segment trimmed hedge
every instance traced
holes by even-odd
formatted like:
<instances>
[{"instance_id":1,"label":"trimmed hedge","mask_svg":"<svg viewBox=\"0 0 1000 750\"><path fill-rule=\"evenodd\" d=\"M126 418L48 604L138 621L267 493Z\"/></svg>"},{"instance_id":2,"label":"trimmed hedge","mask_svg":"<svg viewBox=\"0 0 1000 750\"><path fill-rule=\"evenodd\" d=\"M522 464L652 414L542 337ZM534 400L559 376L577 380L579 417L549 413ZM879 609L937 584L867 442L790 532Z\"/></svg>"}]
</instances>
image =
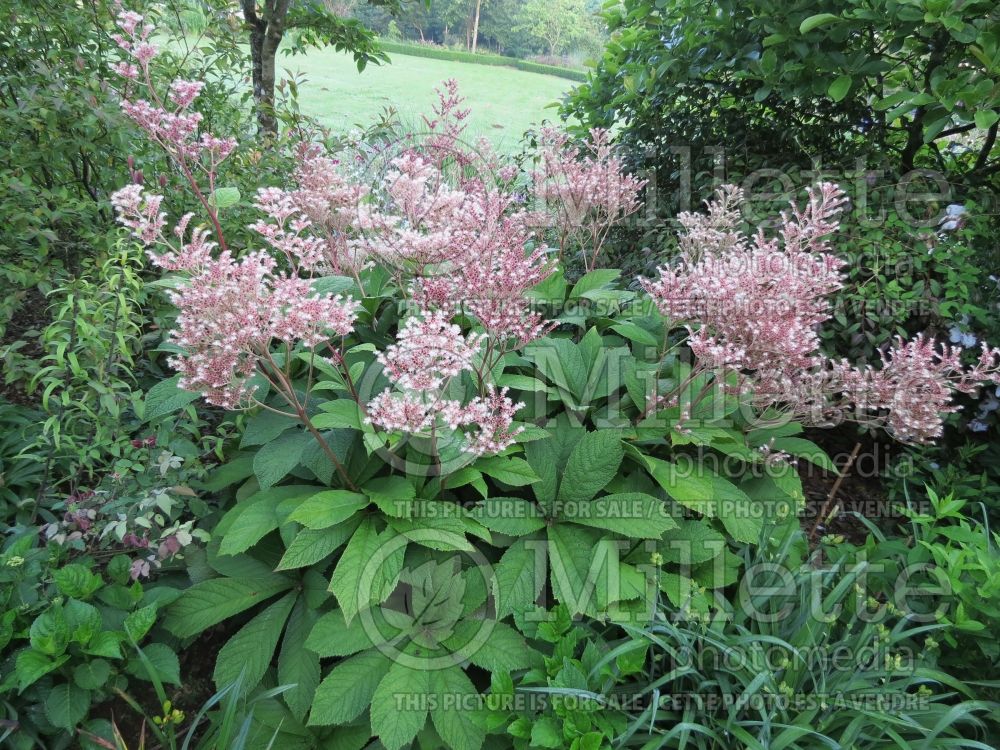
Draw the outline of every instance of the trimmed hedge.
<instances>
[{"instance_id":1,"label":"trimmed hedge","mask_svg":"<svg viewBox=\"0 0 1000 750\"><path fill-rule=\"evenodd\" d=\"M380 39L380 47L387 52L427 58L494 66L506 66L529 72L551 75L579 82L585 82L587 78L586 71L566 68L492 54L482 54L425 45L403 43Z\"/></svg>"}]
</instances>

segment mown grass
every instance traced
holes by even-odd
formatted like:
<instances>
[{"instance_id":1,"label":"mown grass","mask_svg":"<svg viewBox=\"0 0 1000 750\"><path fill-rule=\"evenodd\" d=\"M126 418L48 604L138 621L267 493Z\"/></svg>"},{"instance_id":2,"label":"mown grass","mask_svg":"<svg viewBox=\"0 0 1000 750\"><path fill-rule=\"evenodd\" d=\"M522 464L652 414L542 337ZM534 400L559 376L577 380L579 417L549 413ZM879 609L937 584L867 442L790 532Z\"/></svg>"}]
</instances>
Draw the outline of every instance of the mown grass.
<instances>
[{"instance_id":1,"label":"mown grass","mask_svg":"<svg viewBox=\"0 0 1000 750\"><path fill-rule=\"evenodd\" d=\"M436 99L433 88L448 78L456 79L471 111L467 133L472 138L484 136L501 150L513 150L525 130L545 119L556 119L555 110L546 107L556 102L576 84L563 78L508 68L391 54L392 64L369 67L359 75L351 56L323 48L290 58L279 54L280 75L303 74L306 80L298 87L301 110L337 132L369 124L387 107L395 108L405 123L420 124L419 113L429 112Z\"/></svg>"}]
</instances>

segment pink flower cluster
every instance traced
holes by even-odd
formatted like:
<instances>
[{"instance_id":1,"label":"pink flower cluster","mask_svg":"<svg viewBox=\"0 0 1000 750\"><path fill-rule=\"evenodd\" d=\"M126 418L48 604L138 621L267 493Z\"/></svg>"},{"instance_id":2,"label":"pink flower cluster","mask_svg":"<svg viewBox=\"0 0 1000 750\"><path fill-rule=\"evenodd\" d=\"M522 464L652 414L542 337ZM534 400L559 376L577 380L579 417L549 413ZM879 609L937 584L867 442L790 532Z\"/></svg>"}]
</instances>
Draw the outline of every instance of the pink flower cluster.
<instances>
[{"instance_id":1,"label":"pink flower cluster","mask_svg":"<svg viewBox=\"0 0 1000 750\"><path fill-rule=\"evenodd\" d=\"M485 338L483 334L471 334L463 336L460 327L450 322L445 314L439 311L409 318L397 334L396 342L378 354L377 359L385 368L388 377L397 385L405 390L429 391L441 388L446 381L464 371L472 371L475 356L479 351Z\"/></svg>"},{"instance_id":2,"label":"pink flower cluster","mask_svg":"<svg viewBox=\"0 0 1000 750\"><path fill-rule=\"evenodd\" d=\"M211 216L219 243L226 247L215 213L198 182L198 175L206 178L209 192L215 189L215 178L219 165L236 149L237 143L234 138L222 138L200 130L202 114L190 108L205 86L200 81L173 80L165 97L161 96L153 85L150 64L158 50L148 39L154 28L137 13L121 9L116 17L120 33L113 36L118 45L131 59L118 62L113 67L126 81L121 103L122 111L174 160ZM148 98L132 99L130 90L137 86L144 89Z\"/></svg>"},{"instance_id":3,"label":"pink flower cluster","mask_svg":"<svg viewBox=\"0 0 1000 750\"><path fill-rule=\"evenodd\" d=\"M465 372L474 372L475 360L486 338L483 334L462 334L460 327L450 322L446 313L436 311L409 318L400 330L395 343L378 355L388 377L398 390L387 389L371 400L367 407L367 422L388 431L399 431L414 434L435 434L444 429L452 431L468 427L464 450L475 455L500 452L513 443L523 428L512 429L514 415L521 405L515 405L507 395L507 389L498 390L488 385L485 397L477 396L467 403L445 397L444 393L451 379Z\"/></svg>"},{"instance_id":4,"label":"pink flower cluster","mask_svg":"<svg viewBox=\"0 0 1000 750\"><path fill-rule=\"evenodd\" d=\"M831 360L821 353L817 328L831 316L830 295L841 287L842 261L830 253L829 237L839 229L838 216L847 201L837 186L823 183L809 192L807 205L784 212L777 237L767 238L762 231L749 240L739 229L742 192L733 188L722 188L706 215L682 214L679 218L686 231L680 242L681 252L676 265L661 267L658 278L641 282L671 324L687 326L688 340L699 369L738 373L737 393L748 394L759 408L777 407L814 424L829 424L846 419L885 426L898 440L922 444L942 434L942 415L958 410L951 401L955 391L973 392L985 381L1000 382L1000 349L984 348L977 364L967 371L960 363L961 348L938 345L927 337L898 343L883 354L882 368L856 367L847 362Z\"/></svg>"},{"instance_id":5,"label":"pink flower cluster","mask_svg":"<svg viewBox=\"0 0 1000 750\"><path fill-rule=\"evenodd\" d=\"M534 174L536 194L548 203L553 211L560 238L560 252L565 251L570 240L574 238L581 242L586 270L591 270L595 267L600 251L613 224L638 210L640 206L639 194L646 182L626 173L621 159L613 151L609 132L602 129L591 129L589 139L582 148L572 144L564 132L546 127L541 134L541 164Z\"/></svg>"},{"instance_id":6,"label":"pink flower cluster","mask_svg":"<svg viewBox=\"0 0 1000 750\"><path fill-rule=\"evenodd\" d=\"M786 216L781 231L784 243L757 234L751 242L719 219L731 217L731 206L739 204L743 196L737 191L723 191L707 220L687 213L678 218L687 231L678 265L660 268L656 281L643 281L644 288L654 297L661 312L672 321L699 327L689 340L695 353L715 366L728 365L736 369L770 370L776 367L809 368L820 345L815 326L830 317L828 296L842 286L840 270L844 263L829 252L828 238L837 226L830 221L841 209L845 200L836 186L825 184L813 193L805 212Z\"/></svg>"}]
</instances>

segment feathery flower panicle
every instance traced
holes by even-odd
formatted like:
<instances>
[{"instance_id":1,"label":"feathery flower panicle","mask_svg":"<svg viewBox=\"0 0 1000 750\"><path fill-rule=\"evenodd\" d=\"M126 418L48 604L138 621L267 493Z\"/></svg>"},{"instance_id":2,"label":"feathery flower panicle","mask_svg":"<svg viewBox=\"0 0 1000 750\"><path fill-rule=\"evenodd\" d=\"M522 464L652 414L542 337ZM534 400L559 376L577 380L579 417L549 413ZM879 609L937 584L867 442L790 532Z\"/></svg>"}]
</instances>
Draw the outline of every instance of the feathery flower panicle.
<instances>
[{"instance_id":1,"label":"feathery flower panicle","mask_svg":"<svg viewBox=\"0 0 1000 750\"><path fill-rule=\"evenodd\" d=\"M486 398L475 398L466 408L466 422L471 429L468 435L465 451L478 456L496 454L501 452L514 443L518 435L524 431L524 427L511 428L516 412L525 405L519 403L515 404L507 395L508 389L504 388L498 391L490 385Z\"/></svg>"},{"instance_id":2,"label":"feathery flower panicle","mask_svg":"<svg viewBox=\"0 0 1000 750\"><path fill-rule=\"evenodd\" d=\"M202 266L183 287L171 294L171 300L178 309L177 327L172 333L172 340L185 352L171 360L171 364L181 375L181 388L202 392L209 403L231 409L246 406L255 389L248 381L275 341L315 346L334 336L346 336L351 332L359 303L339 296L313 294L309 280L276 274L274 259L265 252L250 253L237 261L224 251L218 258Z\"/></svg>"},{"instance_id":3,"label":"feathery flower panicle","mask_svg":"<svg viewBox=\"0 0 1000 750\"><path fill-rule=\"evenodd\" d=\"M385 367L390 380L404 390L427 391L440 389L446 381L464 371L472 371L474 359L482 345L486 335L471 333L464 337L459 326L449 322L449 317L440 310L408 319L397 335L396 342L377 355L377 359Z\"/></svg>"},{"instance_id":4,"label":"feathery flower panicle","mask_svg":"<svg viewBox=\"0 0 1000 750\"><path fill-rule=\"evenodd\" d=\"M475 397L466 404L441 396L449 381L463 372L473 370L475 358L486 338L485 334L462 334L460 327L450 322L448 314L440 310L409 318L397 335L396 342L376 356L386 369L388 377L398 390L386 389L367 404L367 421L381 429L416 434L427 434L446 429L452 431L467 428L464 451L478 455L497 453L512 444L522 429L511 429L514 415L523 404L514 404L507 396L506 388L499 392L489 385L486 398Z\"/></svg>"},{"instance_id":5,"label":"feathery flower panicle","mask_svg":"<svg viewBox=\"0 0 1000 750\"><path fill-rule=\"evenodd\" d=\"M566 134L552 128L544 128L541 134L541 167L534 172L535 192L551 207L560 239L560 250L564 252L573 237L584 244L583 253L586 270L593 270L609 231L616 222L638 210L640 206L639 194L646 182L626 173L621 158L614 153L608 131L594 128L582 148L572 144Z\"/></svg>"},{"instance_id":6,"label":"feathery flower panicle","mask_svg":"<svg viewBox=\"0 0 1000 750\"><path fill-rule=\"evenodd\" d=\"M830 236L838 230L838 217L847 200L837 186L824 183L809 191L807 205L784 212L777 237L768 239L761 231L750 240L738 229L742 192L733 188L722 189L704 217L685 213L680 218L685 229L678 264L659 268L659 278L641 282L671 324L685 324L698 367L740 373L739 391L761 409L777 407L814 424L828 426L847 419L884 427L901 442L924 443L942 435L942 415L959 410L952 402L954 391L973 392L984 382L1000 382L1000 350L984 347L976 367L963 369L960 350L921 336L910 342L899 341L882 356L882 366L858 368L845 360L831 360L821 353L817 327L832 315L830 295L841 288L842 261L830 252Z\"/></svg>"},{"instance_id":7,"label":"feathery flower panicle","mask_svg":"<svg viewBox=\"0 0 1000 750\"><path fill-rule=\"evenodd\" d=\"M203 116L190 108L205 86L203 82L177 79L171 82L165 97L161 97L153 87L150 64L159 51L149 40L154 27L145 23L142 15L121 9L116 19L120 32L112 36L118 45L131 59L117 62L111 67L126 81L126 89L121 102L122 111L142 129L173 158L188 169L195 165L212 177L220 164L236 148L236 140L229 138L219 138L207 133L198 134ZM126 91L136 86L145 89L149 98L132 99Z\"/></svg>"}]
</instances>

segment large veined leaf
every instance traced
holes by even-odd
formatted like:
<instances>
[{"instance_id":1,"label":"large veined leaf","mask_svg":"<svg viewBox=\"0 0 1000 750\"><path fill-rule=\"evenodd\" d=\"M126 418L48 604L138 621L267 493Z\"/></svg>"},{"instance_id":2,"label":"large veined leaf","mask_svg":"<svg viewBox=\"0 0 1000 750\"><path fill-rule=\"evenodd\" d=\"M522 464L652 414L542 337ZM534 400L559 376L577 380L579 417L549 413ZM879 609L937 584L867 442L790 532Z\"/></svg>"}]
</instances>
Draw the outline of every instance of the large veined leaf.
<instances>
[{"instance_id":1,"label":"large veined leaf","mask_svg":"<svg viewBox=\"0 0 1000 750\"><path fill-rule=\"evenodd\" d=\"M522 486L539 481L540 477L536 474L527 461L518 457L492 456L476 461L475 468L485 474L492 477L505 484L516 486Z\"/></svg>"},{"instance_id":2,"label":"large veined leaf","mask_svg":"<svg viewBox=\"0 0 1000 750\"><path fill-rule=\"evenodd\" d=\"M683 506L710 518L716 516L715 489L713 478L704 472L698 471L687 473L671 462L647 457L646 461L651 475L673 500Z\"/></svg>"},{"instance_id":3,"label":"large veined leaf","mask_svg":"<svg viewBox=\"0 0 1000 750\"><path fill-rule=\"evenodd\" d=\"M553 593L558 601L567 606L571 615L582 614L596 614L596 586L606 564L606 558L595 536L588 530L573 526L556 524L548 530L548 560Z\"/></svg>"},{"instance_id":4,"label":"large veined leaf","mask_svg":"<svg viewBox=\"0 0 1000 750\"><path fill-rule=\"evenodd\" d=\"M484 742L485 734L484 720L477 708L480 704L478 692L463 671L458 666L432 672L430 689L435 698L431 708L431 720L440 737L451 750L480 750Z\"/></svg>"},{"instance_id":5,"label":"large veined leaf","mask_svg":"<svg viewBox=\"0 0 1000 750\"><path fill-rule=\"evenodd\" d=\"M279 521L276 504L265 501L259 502L237 504L227 515L232 514L232 524L220 540L219 553L225 555L235 555L247 550L269 533L279 527Z\"/></svg>"},{"instance_id":6,"label":"large veined leaf","mask_svg":"<svg viewBox=\"0 0 1000 750\"><path fill-rule=\"evenodd\" d=\"M258 685L271 661L280 636L297 596L295 593L289 593L258 614L231 637L219 652L213 677L217 687L221 689L242 677L241 689L250 691Z\"/></svg>"},{"instance_id":7,"label":"large veined leaf","mask_svg":"<svg viewBox=\"0 0 1000 750\"><path fill-rule=\"evenodd\" d=\"M293 582L280 576L272 576L268 578L248 579L220 578L203 581L187 589L181 597L167 608L164 626L175 635L182 638L192 636L217 623L254 606L281 592L291 588Z\"/></svg>"},{"instance_id":8,"label":"large veined leaf","mask_svg":"<svg viewBox=\"0 0 1000 750\"><path fill-rule=\"evenodd\" d=\"M355 532L340 558L331 579L329 589L336 597L348 623L364 607L371 603L384 600L395 587L402 565L405 548L405 539L400 541L395 530L388 528L381 534L377 533L371 520L367 518Z\"/></svg>"},{"instance_id":9,"label":"large veined leaf","mask_svg":"<svg viewBox=\"0 0 1000 750\"><path fill-rule=\"evenodd\" d=\"M520 539L508 548L494 568L495 582L497 590L494 595L496 601L497 617L501 619L514 612L531 609L544 585L546 568L545 555L545 541L536 541L530 544L525 539Z\"/></svg>"},{"instance_id":10,"label":"large veined leaf","mask_svg":"<svg viewBox=\"0 0 1000 750\"><path fill-rule=\"evenodd\" d=\"M643 493L618 493L595 499L585 504L581 504L572 515L564 513L563 518L574 523L610 531L635 539L659 539L665 531L676 528L677 524L669 514L669 505L657 498Z\"/></svg>"},{"instance_id":11,"label":"large veined leaf","mask_svg":"<svg viewBox=\"0 0 1000 750\"><path fill-rule=\"evenodd\" d=\"M90 705L90 692L72 683L60 682L53 686L46 697L44 704L45 717L55 726L70 731L74 730L76 726L84 718Z\"/></svg>"},{"instance_id":12,"label":"large veined leaf","mask_svg":"<svg viewBox=\"0 0 1000 750\"><path fill-rule=\"evenodd\" d=\"M306 567L314 564L324 559L350 539L360 523L360 517L354 517L343 522L331 529L304 529L298 532L287 549L276 567L277 571Z\"/></svg>"},{"instance_id":13,"label":"large veined leaf","mask_svg":"<svg viewBox=\"0 0 1000 750\"><path fill-rule=\"evenodd\" d=\"M309 718L308 725L323 725L344 724L358 717L370 704L376 688L388 672L392 664L386 656L377 650L369 650L351 657L334 667L316 689Z\"/></svg>"},{"instance_id":14,"label":"large veined leaf","mask_svg":"<svg viewBox=\"0 0 1000 750\"><path fill-rule=\"evenodd\" d=\"M293 685L282 696L296 718L301 721L305 716L311 706L314 692L320 681L321 673L319 656L316 652L303 645L317 620L316 613L306 605L304 597L300 597L296 602L289 618L278 659L278 682L282 685Z\"/></svg>"},{"instance_id":15,"label":"large veined leaf","mask_svg":"<svg viewBox=\"0 0 1000 750\"><path fill-rule=\"evenodd\" d=\"M529 347L529 356L548 380L578 398L582 397L586 387L589 372L582 354L574 342L566 338L544 338Z\"/></svg>"},{"instance_id":16,"label":"large veined leaf","mask_svg":"<svg viewBox=\"0 0 1000 750\"><path fill-rule=\"evenodd\" d=\"M562 502L583 502L591 499L616 475L624 455L620 433L615 430L601 430L584 434L570 454L559 486L558 499Z\"/></svg>"},{"instance_id":17,"label":"large veined leaf","mask_svg":"<svg viewBox=\"0 0 1000 750\"><path fill-rule=\"evenodd\" d=\"M664 532L662 539L656 546L666 562L681 564L700 564L713 559L723 552L726 547L725 537L703 520L693 520L679 519L678 528ZM644 559L639 562L648 562L648 555L643 552Z\"/></svg>"},{"instance_id":18,"label":"large veined leaf","mask_svg":"<svg viewBox=\"0 0 1000 750\"><path fill-rule=\"evenodd\" d=\"M355 618L348 625L341 610L334 610L325 614L317 620L305 641L305 646L322 657L340 657L349 656L369 649L384 642L381 633L390 626L380 622L378 633L371 628L371 624ZM393 634L399 633L394 629L390 629Z\"/></svg>"},{"instance_id":19,"label":"large veined leaf","mask_svg":"<svg viewBox=\"0 0 1000 750\"><path fill-rule=\"evenodd\" d=\"M362 490L386 515L404 518L411 516L412 502L416 496L416 489L409 479L397 476L375 478L366 483Z\"/></svg>"},{"instance_id":20,"label":"large veined leaf","mask_svg":"<svg viewBox=\"0 0 1000 750\"><path fill-rule=\"evenodd\" d=\"M298 431L288 431L266 444L257 451L253 463L254 473L262 490L271 487L281 480L299 464L304 451L314 440L311 434Z\"/></svg>"},{"instance_id":21,"label":"large veined leaf","mask_svg":"<svg viewBox=\"0 0 1000 750\"><path fill-rule=\"evenodd\" d=\"M241 448L266 444L278 438L286 429L302 424L296 418L265 409L256 414L248 421L240 443Z\"/></svg>"},{"instance_id":22,"label":"large veined leaf","mask_svg":"<svg viewBox=\"0 0 1000 750\"><path fill-rule=\"evenodd\" d=\"M180 374L155 384L147 393L144 400L143 421L150 422L180 409L198 398L200 394L181 389L179 386Z\"/></svg>"},{"instance_id":23,"label":"large veined leaf","mask_svg":"<svg viewBox=\"0 0 1000 750\"><path fill-rule=\"evenodd\" d=\"M506 497L491 497L471 508L469 515L492 531L512 536L523 536L543 528L545 524L545 518L538 506L522 498Z\"/></svg>"},{"instance_id":24,"label":"large veined leaf","mask_svg":"<svg viewBox=\"0 0 1000 750\"><path fill-rule=\"evenodd\" d=\"M344 490L327 490L316 494L303 501L289 516L289 520L300 523L310 529L325 529L340 523L369 504L369 500L364 495Z\"/></svg>"},{"instance_id":25,"label":"large veined leaf","mask_svg":"<svg viewBox=\"0 0 1000 750\"><path fill-rule=\"evenodd\" d=\"M538 653L529 646L521 634L505 623L486 619L467 619L457 623L451 636L443 644L451 652L476 665L491 672L510 672L540 665L541 659Z\"/></svg>"},{"instance_id":26,"label":"large veined leaf","mask_svg":"<svg viewBox=\"0 0 1000 750\"><path fill-rule=\"evenodd\" d=\"M399 750L412 741L425 724L429 707L427 698L430 691L430 671L407 666L401 663L394 663L377 687L372 697L371 714L372 731L388 750Z\"/></svg>"}]
</instances>

